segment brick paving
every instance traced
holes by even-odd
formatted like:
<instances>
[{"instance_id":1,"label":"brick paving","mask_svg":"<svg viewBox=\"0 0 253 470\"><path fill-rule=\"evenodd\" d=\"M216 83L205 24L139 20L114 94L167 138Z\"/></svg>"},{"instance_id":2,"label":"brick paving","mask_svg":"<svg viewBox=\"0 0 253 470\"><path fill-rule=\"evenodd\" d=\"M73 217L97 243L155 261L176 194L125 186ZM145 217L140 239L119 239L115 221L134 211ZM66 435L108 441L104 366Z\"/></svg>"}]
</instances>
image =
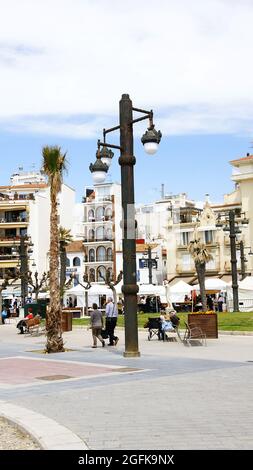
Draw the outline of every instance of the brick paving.
<instances>
[{"instance_id":1,"label":"brick paving","mask_svg":"<svg viewBox=\"0 0 253 470\"><path fill-rule=\"evenodd\" d=\"M27 338L17 335L13 325L0 326L0 375L2 363L13 363L13 371L20 361L30 367L40 364L42 375L75 375L75 380L42 380L37 384L38 371L25 381L13 383L10 379L0 380L0 399L13 405L19 405L53 420L75 433L89 449L253 449L253 405L252 401L253 373L253 336L221 336L216 340L207 340L207 346L186 347L179 343L164 343L156 340L148 341L146 332L140 332L140 358L127 359L123 357L123 331L118 332L120 340L116 348L98 348L94 351L90 347L91 340L89 332L79 329L64 334L67 347L76 350L65 353L47 356L47 360L30 350L41 350L44 341L43 337Z\"/></svg>"}]
</instances>

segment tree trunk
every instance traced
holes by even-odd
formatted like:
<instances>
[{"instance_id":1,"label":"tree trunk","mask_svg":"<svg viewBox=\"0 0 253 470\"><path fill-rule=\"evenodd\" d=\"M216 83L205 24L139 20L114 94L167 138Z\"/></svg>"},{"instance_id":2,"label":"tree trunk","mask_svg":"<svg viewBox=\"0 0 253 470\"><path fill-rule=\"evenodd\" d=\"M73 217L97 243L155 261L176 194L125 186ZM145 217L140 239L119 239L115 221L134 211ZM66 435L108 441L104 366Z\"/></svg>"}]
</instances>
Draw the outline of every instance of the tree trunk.
<instances>
[{"instance_id":1,"label":"tree trunk","mask_svg":"<svg viewBox=\"0 0 253 470\"><path fill-rule=\"evenodd\" d=\"M66 250L65 243L64 241L60 241L60 294L61 306L63 306L64 286L65 286L66 278Z\"/></svg>"},{"instance_id":2,"label":"tree trunk","mask_svg":"<svg viewBox=\"0 0 253 470\"><path fill-rule=\"evenodd\" d=\"M200 292L202 305L202 311L206 311L207 309L206 295L205 288L205 273L206 267L205 263L198 263L196 266L197 276L198 274L198 280L200 288Z\"/></svg>"},{"instance_id":3,"label":"tree trunk","mask_svg":"<svg viewBox=\"0 0 253 470\"><path fill-rule=\"evenodd\" d=\"M117 295L115 287L111 285L110 287L113 293L113 298L115 307L117 307Z\"/></svg>"},{"instance_id":4,"label":"tree trunk","mask_svg":"<svg viewBox=\"0 0 253 470\"><path fill-rule=\"evenodd\" d=\"M58 219L57 208L57 193L54 188L54 178L52 178L50 188L51 203L50 226L50 299L49 309L46 318L47 341L46 346L46 350L48 353L59 352L64 352L62 333L61 314L60 291L58 271L59 267L59 261L58 257L59 253Z\"/></svg>"}]
</instances>

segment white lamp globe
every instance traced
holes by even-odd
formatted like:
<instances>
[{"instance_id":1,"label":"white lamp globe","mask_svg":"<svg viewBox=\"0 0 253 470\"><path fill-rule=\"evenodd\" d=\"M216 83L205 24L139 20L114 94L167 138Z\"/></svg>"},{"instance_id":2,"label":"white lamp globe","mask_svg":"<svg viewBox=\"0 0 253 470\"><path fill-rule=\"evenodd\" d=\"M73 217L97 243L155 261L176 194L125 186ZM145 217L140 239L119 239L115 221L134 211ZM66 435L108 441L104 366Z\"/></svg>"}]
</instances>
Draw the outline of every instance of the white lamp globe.
<instances>
[{"instance_id":1,"label":"white lamp globe","mask_svg":"<svg viewBox=\"0 0 253 470\"><path fill-rule=\"evenodd\" d=\"M144 144L144 149L147 154L152 155L156 153L158 149L158 143L154 142L148 142Z\"/></svg>"},{"instance_id":2,"label":"white lamp globe","mask_svg":"<svg viewBox=\"0 0 253 470\"><path fill-rule=\"evenodd\" d=\"M95 184L102 183L105 181L106 177L106 172L104 171L94 171L92 174L93 181Z\"/></svg>"},{"instance_id":3,"label":"white lamp globe","mask_svg":"<svg viewBox=\"0 0 253 470\"><path fill-rule=\"evenodd\" d=\"M101 157L101 161L107 165L108 167L109 168L111 164L111 158L105 157Z\"/></svg>"}]
</instances>

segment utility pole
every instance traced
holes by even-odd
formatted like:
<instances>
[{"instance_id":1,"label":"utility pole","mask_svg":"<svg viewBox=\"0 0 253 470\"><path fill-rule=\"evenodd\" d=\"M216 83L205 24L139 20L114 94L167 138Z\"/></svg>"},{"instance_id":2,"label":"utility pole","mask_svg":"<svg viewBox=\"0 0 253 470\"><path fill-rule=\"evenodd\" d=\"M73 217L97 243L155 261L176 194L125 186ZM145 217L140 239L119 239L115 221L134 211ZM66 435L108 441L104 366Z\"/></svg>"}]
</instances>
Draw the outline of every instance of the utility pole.
<instances>
[{"instance_id":1,"label":"utility pole","mask_svg":"<svg viewBox=\"0 0 253 470\"><path fill-rule=\"evenodd\" d=\"M20 240L20 264L21 284L21 292L22 306L23 308L25 304L25 300L28 294L27 274L28 270L28 263L27 244L25 243L26 237L21 235Z\"/></svg>"},{"instance_id":2,"label":"utility pole","mask_svg":"<svg viewBox=\"0 0 253 470\"><path fill-rule=\"evenodd\" d=\"M233 311L238 313L239 309L238 285L237 265L236 248L236 240L235 219L235 213L232 209L229 212L229 234L230 240L231 262L232 279L233 299Z\"/></svg>"}]
</instances>

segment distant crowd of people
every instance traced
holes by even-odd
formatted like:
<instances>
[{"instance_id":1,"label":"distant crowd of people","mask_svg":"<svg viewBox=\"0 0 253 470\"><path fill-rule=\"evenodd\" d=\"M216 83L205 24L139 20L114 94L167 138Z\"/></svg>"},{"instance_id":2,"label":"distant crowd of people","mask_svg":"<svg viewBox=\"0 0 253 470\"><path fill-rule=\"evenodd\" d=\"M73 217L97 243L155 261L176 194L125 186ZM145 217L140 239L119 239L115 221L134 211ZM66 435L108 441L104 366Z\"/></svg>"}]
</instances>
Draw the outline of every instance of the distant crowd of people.
<instances>
[{"instance_id":1,"label":"distant crowd of people","mask_svg":"<svg viewBox=\"0 0 253 470\"><path fill-rule=\"evenodd\" d=\"M144 296L144 295L140 297L138 301L138 310L139 312L148 313L159 313L161 310L161 301L159 296L148 296L150 295Z\"/></svg>"},{"instance_id":2,"label":"distant crowd of people","mask_svg":"<svg viewBox=\"0 0 253 470\"><path fill-rule=\"evenodd\" d=\"M5 324L6 320L11 317L11 315L18 317L19 315L20 306L20 302L15 298L12 302L7 302L2 305L1 313L2 323Z\"/></svg>"},{"instance_id":3,"label":"distant crowd of people","mask_svg":"<svg viewBox=\"0 0 253 470\"><path fill-rule=\"evenodd\" d=\"M198 295L194 298L193 299L187 295L185 295L184 302L182 303L173 303L173 308L177 311L192 311L196 312L202 310L202 302L201 297L202 296ZM218 295L216 294L211 294L206 296L207 308L210 311L214 311L221 312L223 311L223 307L226 302L225 296L220 293Z\"/></svg>"}]
</instances>

